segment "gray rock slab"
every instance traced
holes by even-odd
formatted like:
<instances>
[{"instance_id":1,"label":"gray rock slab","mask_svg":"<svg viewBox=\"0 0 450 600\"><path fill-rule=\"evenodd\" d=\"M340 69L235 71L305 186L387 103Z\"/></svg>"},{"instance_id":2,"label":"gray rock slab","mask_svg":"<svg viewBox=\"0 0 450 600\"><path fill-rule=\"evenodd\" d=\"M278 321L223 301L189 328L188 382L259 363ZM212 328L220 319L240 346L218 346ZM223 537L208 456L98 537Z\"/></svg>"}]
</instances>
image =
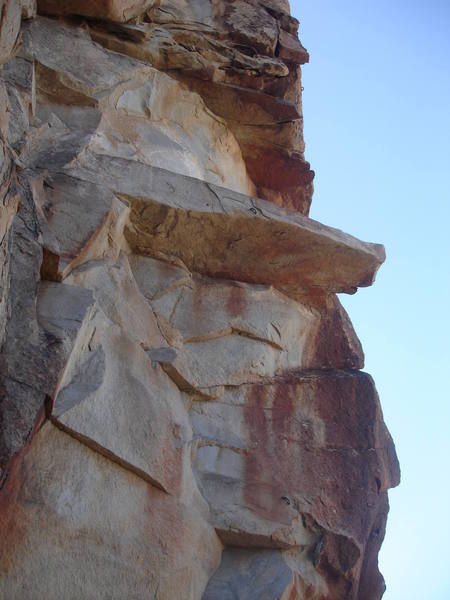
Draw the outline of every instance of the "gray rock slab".
<instances>
[{"instance_id":1,"label":"gray rock slab","mask_svg":"<svg viewBox=\"0 0 450 600\"><path fill-rule=\"evenodd\" d=\"M47 331L58 337L63 338L66 332L70 334L79 330L81 325L87 316L89 310L94 302L92 293L90 290L64 284L51 282L42 282L40 286L36 309L39 324Z\"/></svg>"},{"instance_id":2,"label":"gray rock slab","mask_svg":"<svg viewBox=\"0 0 450 600\"><path fill-rule=\"evenodd\" d=\"M362 242L351 236L297 213L288 212L265 201L251 197L195 179L132 161L85 153L65 171L74 176L109 188L131 204L131 225L126 231L126 237L135 253L154 256L159 252L180 259L190 269L210 276L234 279L246 282L270 284L291 296L303 296L308 293L341 292L353 293L357 287L371 285L385 256L383 246Z\"/></svg>"},{"instance_id":3,"label":"gray rock slab","mask_svg":"<svg viewBox=\"0 0 450 600\"><path fill-rule=\"evenodd\" d=\"M128 211L127 206L115 197L113 193L107 188L63 175L47 175L43 180L42 186L36 186L36 201L39 207L43 227L47 228L53 242L48 246L52 253L58 255L58 264L51 278L65 278L73 268L88 261L117 256L120 244L124 221Z\"/></svg>"},{"instance_id":4,"label":"gray rock slab","mask_svg":"<svg viewBox=\"0 0 450 600\"><path fill-rule=\"evenodd\" d=\"M9 269L8 316L0 357L0 368L2 376L0 380L0 419L2 423L0 438L0 469L4 469L10 458L20 450L31 434L39 415L43 414L45 399L53 394L62 369L69 357L78 334L88 320L93 299L89 291L76 288L70 290L62 284L39 284L42 255L39 226L31 191L26 179L22 175L20 191L20 209L11 226L9 243L10 259Z\"/></svg>"},{"instance_id":5,"label":"gray rock slab","mask_svg":"<svg viewBox=\"0 0 450 600\"><path fill-rule=\"evenodd\" d=\"M283 559L280 551L267 549L251 550L232 548L226 548L223 553L221 565L211 578L201 600L280 600L293 578L293 573Z\"/></svg>"},{"instance_id":6,"label":"gray rock slab","mask_svg":"<svg viewBox=\"0 0 450 600\"><path fill-rule=\"evenodd\" d=\"M87 97L93 97L112 88L122 81L129 79L147 68L144 64L125 56L109 52L91 40L87 32L80 27L72 27L44 17L38 17L24 23L22 31L23 53L54 73L55 83L60 79L60 83ZM76 48L76 56L73 55Z\"/></svg>"},{"instance_id":7,"label":"gray rock slab","mask_svg":"<svg viewBox=\"0 0 450 600\"><path fill-rule=\"evenodd\" d=\"M52 417L56 424L73 435L92 448L137 474L154 485L170 493L179 493L182 487L183 469L186 455L190 452L191 429L179 390L157 364L150 359L140 345L122 333L120 329L107 323L97 323L94 338L76 360L66 371L53 405Z\"/></svg>"}]
</instances>

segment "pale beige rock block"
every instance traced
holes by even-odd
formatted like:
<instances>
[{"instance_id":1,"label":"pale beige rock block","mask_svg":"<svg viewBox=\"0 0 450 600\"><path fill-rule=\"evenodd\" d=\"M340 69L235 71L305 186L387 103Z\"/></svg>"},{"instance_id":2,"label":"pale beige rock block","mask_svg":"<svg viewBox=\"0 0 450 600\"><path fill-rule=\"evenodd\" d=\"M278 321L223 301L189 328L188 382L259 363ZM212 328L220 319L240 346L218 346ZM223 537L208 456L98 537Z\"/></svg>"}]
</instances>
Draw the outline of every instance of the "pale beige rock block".
<instances>
[{"instance_id":1,"label":"pale beige rock block","mask_svg":"<svg viewBox=\"0 0 450 600\"><path fill-rule=\"evenodd\" d=\"M84 29L71 27L41 17L24 29L24 53L37 61L37 86L41 103L48 106L39 107L39 113L45 124L33 133L23 158L29 166L44 168L61 166L87 147L91 152L125 158L207 180L251 195L256 190L247 174L240 148L224 121L214 115L206 108L201 97L167 75L141 62L104 49L92 41ZM84 59L99 67L92 68L86 63L75 67L68 49L72 45L79 47ZM52 123L50 131L45 121ZM71 108L66 107L70 97ZM95 113L94 106L101 112Z\"/></svg>"},{"instance_id":2,"label":"pale beige rock block","mask_svg":"<svg viewBox=\"0 0 450 600\"><path fill-rule=\"evenodd\" d=\"M182 493L183 471L190 448L191 431L180 392L158 365L153 363L138 343L132 340L118 328L106 323L97 322L94 336L88 346L66 370L52 407L52 418L56 424L96 450L168 493Z\"/></svg>"},{"instance_id":3,"label":"pale beige rock block","mask_svg":"<svg viewBox=\"0 0 450 600\"><path fill-rule=\"evenodd\" d=\"M93 42L82 28L69 26L44 17L38 17L25 23L22 29L23 55L34 59L39 63L38 72L43 86L48 85L47 94L62 103L78 104L91 106L97 104L102 95L121 83L147 71L147 66L125 56L109 52ZM73 48L77 48L77 60L73 61Z\"/></svg>"},{"instance_id":4,"label":"pale beige rock block","mask_svg":"<svg viewBox=\"0 0 450 600\"><path fill-rule=\"evenodd\" d=\"M207 511L198 494L189 505L163 492L59 430L47 422L37 435L23 460L17 464L7 489L0 499L0 531L2 542L0 546L0 596L8 598L60 600L65 599L95 598L101 600L122 600L126 598L147 598L157 594L161 600L185 599L198 600L220 561L221 545L213 529L207 522Z\"/></svg>"},{"instance_id":5,"label":"pale beige rock block","mask_svg":"<svg viewBox=\"0 0 450 600\"><path fill-rule=\"evenodd\" d=\"M145 256L131 255L129 260L138 285L153 311L162 330L169 333L167 340L177 347L170 362L165 367L183 389L208 396L220 395L222 386L261 381L266 378L299 369L324 368L360 368L364 359L359 342L345 312L335 298L322 299L319 303L305 305L288 298L271 287L210 279L191 273L180 266Z\"/></svg>"},{"instance_id":6,"label":"pale beige rock block","mask_svg":"<svg viewBox=\"0 0 450 600\"><path fill-rule=\"evenodd\" d=\"M134 278L125 255L121 254L117 261L92 261L72 271L66 280L67 283L92 290L96 302L108 319L118 326L132 339L146 347L159 347L168 345L161 332L156 318L151 307L142 294Z\"/></svg>"},{"instance_id":7,"label":"pale beige rock block","mask_svg":"<svg viewBox=\"0 0 450 600\"><path fill-rule=\"evenodd\" d=\"M168 76L152 69L143 83L139 81L120 86L112 96L95 136L89 147L95 153L126 158L208 181L245 193L253 193L255 189L247 174L239 145L223 121L215 116L207 109L199 95L189 91L185 87Z\"/></svg>"}]
</instances>

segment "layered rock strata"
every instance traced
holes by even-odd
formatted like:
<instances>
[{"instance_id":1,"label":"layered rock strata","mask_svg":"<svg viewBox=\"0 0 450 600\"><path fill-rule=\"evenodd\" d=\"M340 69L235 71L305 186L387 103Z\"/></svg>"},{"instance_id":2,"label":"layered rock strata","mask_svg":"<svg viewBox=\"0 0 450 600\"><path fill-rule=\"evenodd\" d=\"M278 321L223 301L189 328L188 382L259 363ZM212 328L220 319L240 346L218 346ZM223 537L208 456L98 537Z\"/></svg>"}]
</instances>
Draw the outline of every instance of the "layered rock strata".
<instances>
[{"instance_id":1,"label":"layered rock strata","mask_svg":"<svg viewBox=\"0 0 450 600\"><path fill-rule=\"evenodd\" d=\"M358 338L336 294L372 284L385 255L382 246L365 242L308 218L313 174L303 154L300 65L309 59L297 36L298 25L284 0L159 1L143 0L27 0L0 1L0 290L0 476L0 598L22 599L295 600L377 600L385 588L376 563L388 511L387 490L399 482L398 464L372 379L362 371L364 359Z\"/></svg>"}]
</instances>

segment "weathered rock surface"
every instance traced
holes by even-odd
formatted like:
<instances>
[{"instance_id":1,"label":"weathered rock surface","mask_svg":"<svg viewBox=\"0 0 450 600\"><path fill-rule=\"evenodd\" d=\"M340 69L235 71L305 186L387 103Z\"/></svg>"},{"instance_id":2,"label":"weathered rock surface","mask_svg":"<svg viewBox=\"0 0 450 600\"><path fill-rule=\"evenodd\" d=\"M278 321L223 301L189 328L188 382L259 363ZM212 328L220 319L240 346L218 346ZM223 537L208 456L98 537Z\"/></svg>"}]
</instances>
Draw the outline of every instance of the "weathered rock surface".
<instances>
[{"instance_id":1,"label":"weathered rock surface","mask_svg":"<svg viewBox=\"0 0 450 600\"><path fill-rule=\"evenodd\" d=\"M198 492L186 490L182 501L178 495L169 495L57 429L47 422L34 438L25 457L16 466L2 491L0 521L2 540L0 548L1 571L0 590L3 597L62 599L91 598L147 598L159 595L163 598L200 598L209 578L220 562L221 546L207 517L207 510Z\"/></svg>"},{"instance_id":2,"label":"weathered rock surface","mask_svg":"<svg viewBox=\"0 0 450 600\"><path fill-rule=\"evenodd\" d=\"M353 562L342 572L347 573L356 564L371 533L372 522L387 489L398 482L398 473L393 446L382 420L377 398L370 377L363 373L329 370L326 374L315 371L263 384L245 385L227 391L215 401L194 403L191 412L195 436L198 441L195 466L201 489L211 505L216 528L226 544L285 547L309 546L318 542L305 525L306 519L312 520L325 536L329 535L328 529L342 537L352 556L327 557L339 572L341 560ZM358 513L353 508L365 502L365 514Z\"/></svg>"},{"instance_id":3,"label":"weathered rock surface","mask_svg":"<svg viewBox=\"0 0 450 600\"><path fill-rule=\"evenodd\" d=\"M151 1L2 0L0 15L0 597L28 600L155 598L162 600L379 600L385 588L376 563L388 511L387 490L399 482L398 464L372 379L361 371L365 358L353 327L336 294L372 284L385 250L307 218L314 175L304 157L300 66L309 59L297 36L298 24L285 0Z\"/></svg>"},{"instance_id":4,"label":"weathered rock surface","mask_svg":"<svg viewBox=\"0 0 450 600\"><path fill-rule=\"evenodd\" d=\"M255 188L246 171L239 146L232 134L221 119L211 114L198 94L191 92L168 76L142 62L104 49L92 41L85 29L38 17L25 25L23 33L23 53L36 62L38 94L45 102L38 113L44 122L30 141L26 154L27 164L51 170L65 165L85 147L96 154L130 159L210 181L246 193L252 193ZM74 65L72 47L78 48L79 61Z\"/></svg>"},{"instance_id":5,"label":"weathered rock surface","mask_svg":"<svg viewBox=\"0 0 450 600\"><path fill-rule=\"evenodd\" d=\"M160 2L59 2L43 0L38 4L44 13L60 15L82 15L90 18L89 27L93 39L107 48L136 58L176 77L200 94L208 107L218 116L224 118L239 143L249 175L257 187L258 194L280 204L307 213L311 202L313 173L304 159L300 89L300 65L308 61L310 57L297 39L298 22L291 17L286 3L263 3L245 0L228 0L222 3L208 1L182 2L167 0Z\"/></svg>"}]
</instances>

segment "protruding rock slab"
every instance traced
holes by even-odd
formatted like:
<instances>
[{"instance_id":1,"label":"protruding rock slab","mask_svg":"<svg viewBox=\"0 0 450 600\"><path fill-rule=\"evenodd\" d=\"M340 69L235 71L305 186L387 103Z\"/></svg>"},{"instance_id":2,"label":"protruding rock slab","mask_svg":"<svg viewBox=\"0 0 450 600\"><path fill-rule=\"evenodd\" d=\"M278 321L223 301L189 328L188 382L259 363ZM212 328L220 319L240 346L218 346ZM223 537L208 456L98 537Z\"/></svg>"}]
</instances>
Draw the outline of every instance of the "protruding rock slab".
<instances>
[{"instance_id":1,"label":"protruding rock slab","mask_svg":"<svg viewBox=\"0 0 450 600\"><path fill-rule=\"evenodd\" d=\"M154 169L148 170L144 185L139 186L139 179L144 183L144 169L130 163L124 167L135 174L132 185L114 182L117 193L123 190L125 199L130 202L132 227L126 231L127 240L136 252L152 256L159 252L181 259L188 268L210 276L241 280L246 282L271 284L291 296L317 292L354 292L357 287L370 285L385 256L382 245L364 243L351 236L298 214L285 212L262 200L258 200L189 178ZM99 156L97 160L107 166Z\"/></svg>"},{"instance_id":2,"label":"protruding rock slab","mask_svg":"<svg viewBox=\"0 0 450 600\"><path fill-rule=\"evenodd\" d=\"M108 187L131 206L131 226L126 229L125 236L134 252L154 257L160 253L181 260L188 269L210 276L238 280L245 282L270 284L292 297L299 298L309 295L337 292L354 293L357 287L372 285L378 269L385 257L383 245L362 242L352 236L296 213L285 211L264 200L254 198L192 178L132 161L83 152L81 158L67 166L64 172L78 178Z\"/></svg>"}]
</instances>

